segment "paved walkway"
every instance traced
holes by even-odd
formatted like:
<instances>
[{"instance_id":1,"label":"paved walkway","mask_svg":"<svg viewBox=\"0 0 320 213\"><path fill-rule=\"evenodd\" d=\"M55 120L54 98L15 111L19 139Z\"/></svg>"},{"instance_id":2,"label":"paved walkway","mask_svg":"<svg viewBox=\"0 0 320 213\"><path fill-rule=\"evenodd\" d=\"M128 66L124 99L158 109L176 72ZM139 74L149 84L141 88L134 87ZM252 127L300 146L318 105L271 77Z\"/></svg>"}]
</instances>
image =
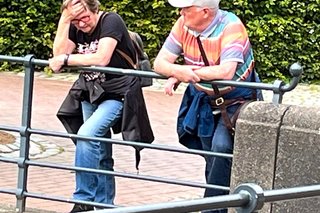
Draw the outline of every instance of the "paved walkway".
<instances>
[{"instance_id":1,"label":"paved walkway","mask_svg":"<svg viewBox=\"0 0 320 213\"><path fill-rule=\"evenodd\" d=\"M32 128L39 129L48 129L54 131L65 132L64 128L55 116L57 110L71 85L76 75L64 74L57 74L49 78L37 72L35 80L32 119ZM165 184L122 178L117 178L117 188L116 205L138 205L186 199L193 199L201 197L203 193L203 189ZM154 176L205 183L203 172L204 162L200 156L144 149L142 153L142 160L140 164L140 174ZM152 88L145 88L144 92L150 118L155 136L154 144L159 144L180 147L175 131L176 117L181 98L182 88L172 97L164 95L162 89L162 80L156 80ZM34 167L29 167L28 192L65 197L71 197L74 187L74 174L67 171ZM21 121L23 86L23 76L7 73L0 73L0 125L13 126L21 126ZM71 140L37 135L31 135L31 149L30 153L31 159L38 161L69 165L73 165L74 147ZM295 105L299 104L307 106L320 106L320 86L299 85L295 90L284 95L283 103ZM136 174L133 148L114 144L115 171ZM55 212L68 212L72 206L71 204L28 198L27 203L27 208L42 209L38 212L50 211ZM0 169L1 173L0 188L9 189L15 189L17 184L17 165L0 162ZM17 138L15 143L8 145L0 145L0 156L11 157L17 157L19 152L19 134L13 133ZM15 197L11 195L0 194L0 213L9 211L9 206L15 206ZM272 92L264 92L265 100L270 102L272 98Z\"/></svg>"}]
</instances>

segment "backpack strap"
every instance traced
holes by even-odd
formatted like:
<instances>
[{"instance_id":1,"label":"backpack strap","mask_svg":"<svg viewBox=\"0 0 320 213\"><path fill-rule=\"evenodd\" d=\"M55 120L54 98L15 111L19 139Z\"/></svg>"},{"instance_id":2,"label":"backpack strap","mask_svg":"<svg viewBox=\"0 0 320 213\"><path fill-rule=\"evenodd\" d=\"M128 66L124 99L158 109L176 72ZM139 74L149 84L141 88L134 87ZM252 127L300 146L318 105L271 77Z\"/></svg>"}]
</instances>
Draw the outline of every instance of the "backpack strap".
<instances>
[{"instance_id":1,"label":"backpack strap","mask_svg":"<svg viewBox=\"0 0 320 213\"><path fill-rule=\"evenodd\" d=\"M141 54L141 53L136 51L140 50L140 44L137 43L137 37L136 33L133 32L129 30L128 31L130 38L132 44L134 48L136 59L136 63L134 63L132 59L124 52L118 49L116 49L116 51L135 69L138 69L137 64L139 60L139 54Z\"/></svg>"},{"instance_id":2,"label":"backpack strap","mask_svg":"<svg viewBox=\"0 0 320 213\"><path fill-rule=\"evenodd\" d=\"M114 49L131 65L134 69L137 69L137 66L127 54L122 51L118 49ZM137 57L137 54L136 55Z\"/></svg>"},{"instance_id":3,"label":"backpack strap","mask_svg":"<svg viewBox=\"0 0 320 213\"><path fill-rule=\"evenodd\" d=\"M134 69L138 69L137 68L136 62L135 64L132 59L124 52L118 49L115 49L115 51L116 51L131 65ZM130 37L133 44L135 50L135 54L137 59L136 59L138 62L138 54L136 50L137 48L135 46L135 42L133 42L134 38L133 39L134 34L133 36L134 33L128 30L129 34ZM107 14L108 16L108 12L104 11L102 15L101 16L101 22L100 22L101 24L100 29L102 28L102 24L104 17L106 17Z\"/></svg>"}]
</instances>

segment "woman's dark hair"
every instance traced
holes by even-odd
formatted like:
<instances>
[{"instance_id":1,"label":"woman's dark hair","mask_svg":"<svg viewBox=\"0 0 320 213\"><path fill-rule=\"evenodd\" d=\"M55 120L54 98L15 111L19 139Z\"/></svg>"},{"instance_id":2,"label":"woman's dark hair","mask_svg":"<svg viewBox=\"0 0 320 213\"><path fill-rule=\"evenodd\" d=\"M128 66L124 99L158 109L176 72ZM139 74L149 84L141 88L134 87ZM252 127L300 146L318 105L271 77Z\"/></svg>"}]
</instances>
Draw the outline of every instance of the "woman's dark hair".
<instances>
[{"instance_id":1,"label":"woman's dark hair","mask_svg":"<svg viewBox=\"0 0 320 213\"><path fill-rule=\"evenodd\" d=\"M87 9L93 13L97 13L99 12L99 8L100 4L99 0L79 0L79 3L83 4ZM63 4L62 4L60 9L62 13L62 11L74 0L64 0Z\"/></svg>"}]
</instances>

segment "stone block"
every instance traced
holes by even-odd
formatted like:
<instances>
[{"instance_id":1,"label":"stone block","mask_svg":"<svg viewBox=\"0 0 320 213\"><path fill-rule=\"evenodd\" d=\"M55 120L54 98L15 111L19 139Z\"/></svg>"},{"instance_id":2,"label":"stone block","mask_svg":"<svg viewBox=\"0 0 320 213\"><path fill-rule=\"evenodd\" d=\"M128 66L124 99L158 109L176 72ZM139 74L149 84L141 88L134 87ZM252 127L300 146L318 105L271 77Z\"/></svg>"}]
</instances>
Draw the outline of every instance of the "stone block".
<instances>
[{"instance_id":1,"label":"stone block","mask_svg":"<svg viewBox=\"0 0 320 213\"><path fill-rule=\"evenodd\" d=\"M273 185L273 176L275 168L276 149L278 137L278 134L284 112L287 110L287 106L281 105L276 105L272 103L260 102L254 102L250 104L240 112L237 122L234 147L231 183L231 193L235 188L235 187L243 183L256 183L264 189L272 189ZM266 204L264 207L262 212L270 212L270 204Z\"/></svg>"},{"instance_id":2,"label":"stone block","mask_svg":"<svg viewBox=\"0 0 320 213\"><path fill-rule=\"evenodd\" d=\"M278 151L275 174L274 187L275 189L288 188L298 186L314 185L320 183L320 168L319 164L320 160L320 145L320 109L318 108L307 107L291 106L285 114L282 123L280 131L278 147ZM277 213L284 212L302 212L315 213L319 212L320 202L320 197L316 197L314 198L296 199L283 202L277 202L273 204L273 212Z\"/></svg>"},{"instance_id":3,"label":"stone block","mask_svg":"<svg viewBox=\"0 0 320 213\"><path fill-rule=\"evenodd\" d=\"M320 171L319 167L320 157L320 147L318 144L320 141L320 109L316 107L315 108L285 105L275 105L271 103L261 102L253 102L241 111L237 124L234 148L234 154L231 181L231 192L239 185L245 183L254 183L259 185L265 190L288 188L299 186L313 185L320 183ZM266 203L259 213L300 212L319 212L320 201L320 197L314 197L312 198L297 199L286 201L282 201L271 203ZM236 212L233 209L228 212Z\"/></svg>"}]
</instances>

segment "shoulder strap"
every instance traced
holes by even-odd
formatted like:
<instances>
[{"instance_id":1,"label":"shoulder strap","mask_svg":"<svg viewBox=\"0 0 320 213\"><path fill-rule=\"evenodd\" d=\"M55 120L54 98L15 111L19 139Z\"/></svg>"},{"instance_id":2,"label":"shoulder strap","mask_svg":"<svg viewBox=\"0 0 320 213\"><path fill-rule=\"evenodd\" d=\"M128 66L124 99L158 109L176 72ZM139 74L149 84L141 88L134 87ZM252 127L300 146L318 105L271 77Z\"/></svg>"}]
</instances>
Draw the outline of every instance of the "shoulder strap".
<instances>
[{"instance_id":1,"label":"shoulder strap","mask_svg":"<svg viewBox=\"0 0 320 213\"><path fill-rule=\"evenodd\" d=\"M234 136L235 129L231 122L231 121L227 113L227 111L225 101L220 92L216 84L211 84L216 96L215 98L215 102L216 104L219 108L221 112L221 116L224 121L227 128L231 136ZM198 45L201 53L201 55L206 66L210 66L209 62L206 55L200 39L200 34L197 38Z\"/></svg>"},{"instance_id":2,"label":"shoulder strap","mask_svg":"<svg viewBox=\"0 0 320 213\"><path fill-rule=\"evenodd\" d=\"M115 49L115 51L116 51L132 66L135 70L137 67L136 63L134 63L132 59L124 52L118 49ZM101 30L103 20L106 15L108 15L108 12L104 11L102 15L101 14L100 28ZM131 36L130 31L129 30L129 34L131 41L133 38ZM135 52L137 59L138 62L138 58L136 50ZM134 47L134 49L136 49L134 45L134 44L133 45ZM135 43L133 41L132 41L132 43Z\"/></svg>"},{"instance_id":3,"label":"shoulder strap","mask_svg":"<svg viewBox=\"0 0 320 213\"><path fill-rule=\"evenodd\" d=\"M200 35L196 37L197 41L201 54L201 55L206 66L210 66L210 65L205 52L200 39ZM212 86L216 95L217 95L217 98L220 98L220 93L218 87L216 85L212 84Z\"/></svg>"},{"instance_id":4,"label":"shoulder strap","mask_svg":"<svg viewBox=\"0 0 320 213\"><path fill-rule=\"evenodd\" d=\"M104 11L101 16L101 26L102 24L102 18L103 20L105 16L109 14L109 12Z\"/></svg>"},{"instance_id":5,"label":"shoulder strap","mask_svg":"<svg viewBox=\"0 0 320 213\"><path fill-rule=\"evenodd\" d=\"M137 67L136 65L131 58L124 52L118 49L114 49L130 64L135 70Z\"/></svg>"},{"instance_id":6,"label":"shoulder strap","mask_svg":"<svg viewBox=\"0 0 320 213\"><path fill-rule=\"evenodd\" d=\"M134 63L132 59L124 52L118 49L116 49L117 52L126 60L127 60L128 63L132 65L131 66L135 69L138 69L137 64L139 60L139 53L137 52L139 49L139 47L137 43L135 38L136 34L133 32L129 30L127 30L130 38L130 40L133 46L136 58L136 63Z\"/></svg>"},{"instance_id":7,"label":"shoulder strap","mask_svg":"<svg viewBox=\"0 0 320 213\"><path fill-rule=\"evenodd\" d=\"M206 55L200 39L200 35L196 37L197 41L201 54L201 55L206 66L210 66L209 62Z\"/></svg>"}]
</instances>

